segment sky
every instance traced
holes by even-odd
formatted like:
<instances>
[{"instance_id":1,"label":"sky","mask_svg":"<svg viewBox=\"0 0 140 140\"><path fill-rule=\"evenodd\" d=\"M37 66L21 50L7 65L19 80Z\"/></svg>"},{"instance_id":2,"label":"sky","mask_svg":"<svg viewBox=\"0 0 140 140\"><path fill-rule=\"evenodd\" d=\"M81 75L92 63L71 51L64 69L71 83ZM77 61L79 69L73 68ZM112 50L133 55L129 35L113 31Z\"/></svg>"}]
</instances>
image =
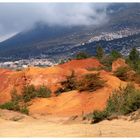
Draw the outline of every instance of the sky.
<instances>
[{"instance_id":1,"label":"sky","mask_svg":"<svg viewBox=\"0 0 140 140\"><path fill-rule=\"evenodd\" d=\"M35 23L40 22L40 21L45 23L50 26L58 25L61 26L69 26L90 25L100 25L106 21L108 20L106 13L107 4L99 3L101 4L95 3L0 3L0 42L14 35L19 32L32 28Z\"/></svg>"}]
</instances>

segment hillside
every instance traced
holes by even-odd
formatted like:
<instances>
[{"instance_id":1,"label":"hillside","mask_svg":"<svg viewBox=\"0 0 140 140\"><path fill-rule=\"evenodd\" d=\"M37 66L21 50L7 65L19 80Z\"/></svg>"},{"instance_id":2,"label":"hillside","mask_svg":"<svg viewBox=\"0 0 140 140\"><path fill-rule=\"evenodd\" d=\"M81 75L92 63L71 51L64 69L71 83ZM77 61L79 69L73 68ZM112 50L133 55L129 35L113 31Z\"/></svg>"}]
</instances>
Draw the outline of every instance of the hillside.
<instances>
[{"instance_id":1,"label":"hillside","mask_svg":"<svg viewBox=\"0 0 140 140\"><path fill-rule=\"evenodd\" d=\"M139 16L140 8L139 4L112 4L107 8L107 13L109 21L101 26L100 27L96 26L79 26L73 27L53 26L49 26L43 23L37 23L31 30L21 32L9 39L5 41L0 43L0 59L5 61L7 60L11 60L39 57L43 56L47 58L51 58L57 61L59 59L67 58L72 56L79 51L83 50L89 52L89 45L92 50L90 53L94 55L96 44L102 44L108 53L111 49L117 49L126 55L126 50L130 50L126 47L131 45L138 47L139 45L139 39L140 27ZM110 40L110 36L112 36L112 40ZM94 41L93 38L98 39ZM93 42L90 41L93 40Z\"/></svg>"},{"instance_id":2,"label":"hillside","mask_svg":"<svg viewBox=\"0 0 140 140\"><path fill-rule=\"evenodd\" d=\"M13 90L17 89L17 94L23 95L23 87L29 85L34 85L36 88L43 85L50 88L52 92L50 97L41 98L43 97L37 97L32 99L26 103L29 114L25 115L26 112L22 112L3 109L0 109L0 127L1 131L0 136L3 137L56 137L133 137L139 137L139 123L139 110L136 111L124 116L123 115L113 116L113 117L98 123L91 124L91 118L88 118L88 115L94 111L98 110L102 111L106 108L109 97L111 97L113 91L120 89L120 85L124 89L129 82L122 80L114 75L114 71L121 67L127 66L124 59L120 58L116 60L112 63L112 71L107 71L100 68L104 66L95 58L89 58L85 59L77 60L72 60L62 64L48 68L32 67L19 71L13 71L5 69L0 69L0 103L1 105L13 100ZM73 71L76 77L83 76L87 74L94 74L99 73L99 76L106 82L104 86L96 90L92 91L85 90L85 91L74 90L62 92L62 93L57 95L55 92L58 88L62 86L62 81L64 81L70 76ZM140 84L134 82L135 87L140 90ZM29 91L28 94L32 94ZM30 128L33 131L29 131ZM18 101L18 98L15 99Z\"/></svg>"},{"instance_id":3,"label":"hillside","mask_svg":"<svg viewBox=\"0 0 140 140\"><path fill-rule=\"evenodd\" d=\"M17 89L18 92L21 92L22 88L26 85L32 85L32 84L37 87L44 85L48 87L52 90L52 97L54 93L60 86L60 82L64 80L66 76L70 75L72 70L74 70L76 75L83 75L93 73L97 73L97 71L89 71L86 69L93 68L97 68L101 66L100 62L97 59L93 58L87 58L89 59L81 60L73 60L67 63L60 65L48 68L41 68L33 67L20 71L10 71L3 69L0 70L1 71L1 75L0 79L1 83L0 90L1 95L0 98L0 103L2 104L10 100L11 98L11 92L13 88ZM121 85L125 85L125 82L124 82L113 76L108 72L102 71L103 70L99 71L100 75L103 79L107 81L107 85L103 88L96 91L92 93L84 92L80 93L80 92L76 90L65 93L62 94L57 97L53 97L46 99L37 99L33 100L32 105L29 107L31 115L33 113L39 113L67 115L73 116L74 115L80 115L83 113L89 113L95 109L103 109L107 100L109 96L113 90L118 88Z\"/></svg>"}]
</instances>

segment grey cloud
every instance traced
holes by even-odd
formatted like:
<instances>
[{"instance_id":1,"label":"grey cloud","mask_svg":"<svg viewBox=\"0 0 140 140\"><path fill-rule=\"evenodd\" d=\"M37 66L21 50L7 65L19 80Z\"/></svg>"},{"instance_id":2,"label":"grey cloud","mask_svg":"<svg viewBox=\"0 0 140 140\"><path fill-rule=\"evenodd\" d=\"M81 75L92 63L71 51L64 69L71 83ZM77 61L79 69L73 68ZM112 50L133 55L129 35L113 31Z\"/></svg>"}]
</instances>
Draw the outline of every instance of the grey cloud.
<instances>
[{"instance_id":1,"label":"grey cloud","mask_svg":"<svg viewBox=\"0 0 140 140\"><path fill-rule=\"evenodd\" d=\"M49 25L71 26L86 25L99 25L106 21L107 21L106 9L108 5L108 4L87 3L0 3L0 36L17 32L24 30L33 26L33 24L39 21L43 21Z\"/></svg>"}]
</instances>

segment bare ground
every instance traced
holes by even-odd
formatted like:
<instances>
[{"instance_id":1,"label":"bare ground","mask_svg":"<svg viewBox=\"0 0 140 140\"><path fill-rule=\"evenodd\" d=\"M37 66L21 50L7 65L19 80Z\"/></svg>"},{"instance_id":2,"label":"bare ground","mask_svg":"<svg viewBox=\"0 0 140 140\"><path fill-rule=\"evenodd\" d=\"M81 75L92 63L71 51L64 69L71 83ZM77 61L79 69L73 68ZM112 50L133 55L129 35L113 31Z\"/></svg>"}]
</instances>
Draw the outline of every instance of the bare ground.
<instances>
[{"instance_id":1,"label":"bare ground","mask_svg":"<svg viewBox=\"0 0 140 140\"><path fill-rule=\"evenodd\" d=\"M49 116L50 117L42 116L37 116L33 118L28 116L17 114L13 115L13 111L7 114L7 112L2 112L0 115L1 115L0 120L0 137L140 137L140 120L134 121L136 122L123 119L115 119L110 121L106 120L96 124L88 124L81 121L78 121L74 122L67 117L63 118L59 117L55 117Z\"/></svg>"}]
</instances>

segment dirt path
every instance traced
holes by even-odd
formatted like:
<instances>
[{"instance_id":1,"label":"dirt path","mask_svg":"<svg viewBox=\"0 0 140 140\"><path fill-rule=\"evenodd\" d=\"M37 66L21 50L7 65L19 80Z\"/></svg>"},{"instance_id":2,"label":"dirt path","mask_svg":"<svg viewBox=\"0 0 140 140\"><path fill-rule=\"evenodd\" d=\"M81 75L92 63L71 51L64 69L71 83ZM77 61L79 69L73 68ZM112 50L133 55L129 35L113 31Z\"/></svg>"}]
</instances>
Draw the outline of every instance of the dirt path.
<instances>
[{"instance_id":1,"label":"dirt path","mask_svg":"<svg viewBox=\"0 0 140 140\"><path fill-rule=\"evenodd\" d=\"M104 121L100 123L92 125L90 124L62 124L62 121L58 122L58 120L56 120L53 122L42 119L30 119L19 121L12 121L8 120L0 119L0 137L140 137L140 121L137 122L122 120Z\"/></svg>"}]
</instances>

